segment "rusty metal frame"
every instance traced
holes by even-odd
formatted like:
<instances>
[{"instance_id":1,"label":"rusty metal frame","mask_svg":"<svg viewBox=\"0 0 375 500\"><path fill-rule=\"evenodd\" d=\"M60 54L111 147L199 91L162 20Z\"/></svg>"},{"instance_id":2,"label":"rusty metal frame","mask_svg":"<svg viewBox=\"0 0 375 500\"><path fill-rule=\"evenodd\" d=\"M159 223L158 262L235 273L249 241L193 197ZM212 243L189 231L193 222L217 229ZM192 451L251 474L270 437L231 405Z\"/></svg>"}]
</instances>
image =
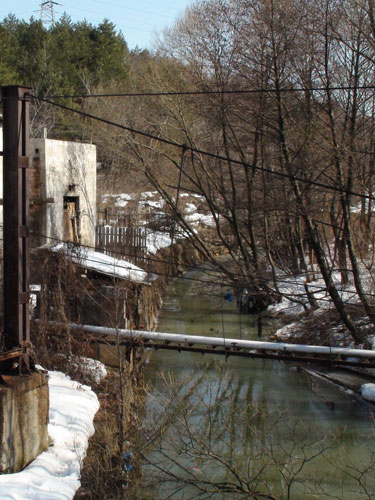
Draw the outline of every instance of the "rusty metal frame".
<instances>
[{"instance_id":1,"label":"rusty metal frame","mask_svg":"<svg viewBox=\"0 0 375 500\"><path fill-rule=\"evenodd\" d=\"M13 359L20 358L24 356L24 352L23 349L14 349L14 350L1 353L0 354L0 362L8 361Z\"/></svg>"},{"instance_id":2,"label":"rusty metal frame","mask_svg":"<svg viewBox=\"0 0 375 500\"><path fill-rule=\"evenodd\" d=\"M15 86L2 86L3 112L3 200L4 264L4 344L6 350L22 349L24 356L20 359L19 368L21 373L24 363L26 370L30 368L29 352L30 342L29 297L29 188L28 175L30 143L29 136L29 101L31 89L27 87Z\"/></svg>"},{"instance_id":3,"label":"rusty metal frame","mask_svg":"<svg viewBox=\"0 0 375 500\"><path fill-rule=\"evenodd\" d=\"M188 345L160 343L155 343L151 341L144 341L137 339L127 339L119 342L112 339L107 339L103 340L97 339L91 339L92 342L105 345L122 346L132 348L140 348L160 350L170 350L180 352L187 352L205 354L221 355L226 357L240 357L256 359L270 359L276 361L284 361L296 363L302 363L335 366L345 366L367 368L374 368L374 363L366 361L351 361L335 357L331 359L326 357L298 356L290 354L277 354L269 352L260 352L244 350L209 348L194 347L193 345Z\"/></svg>"},{"instance_id":4,"label":"rusty metal frame","mask_svg":"<svg viewBox=\"0 0 375 500\"><path fill-rule=\"evenodd\" d=\"M102 335L91 332L89 333L82 330L72 329L69 333L78 341L82 341L82 335L84 335L84 341L93 344L97 344L109 346L121 346L131 349L135 349L139 348L144 349L167 350L182 352L187 352L205 354L221 355L227 357L240 357L254 359L267 359L286 362L325 365L332 367L341 366L345 366L365 368L374 368L374 361L365 359L362 361L358 360L342 359L338 356L326 357L319 355L314 356L310 355L296 355L295 353L287 354L243 349L211 347L197 347L193 344L172 343L167 341L159 342L137 338L115 339L111 336ZM54 336L64 338L65 334L53 332ZM49 324L53 325L53 321Z\"/></svg>"}]
</instances>

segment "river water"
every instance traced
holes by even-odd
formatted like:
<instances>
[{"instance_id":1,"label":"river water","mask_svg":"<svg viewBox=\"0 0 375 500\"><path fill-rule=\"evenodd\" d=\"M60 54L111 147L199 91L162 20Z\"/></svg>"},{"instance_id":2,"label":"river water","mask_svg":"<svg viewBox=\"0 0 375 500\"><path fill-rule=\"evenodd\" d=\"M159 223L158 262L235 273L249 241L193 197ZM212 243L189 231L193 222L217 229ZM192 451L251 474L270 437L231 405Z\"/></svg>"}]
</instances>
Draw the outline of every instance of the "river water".
<instances>
[{"instance_id":1,"label":"river water","mask_svg":"<svg viewBox=\"0 0 375 500\"><path fill-rule=\"evenodd\" d=\"M375 498L374 447L373 408L328 383L311 377L292 363L235 358L168 351L159 351L151 354L146 376L150 388L147 407L145 440L149 442L146 453L148 465L144 466L145 498L163 499L212 498L279 498L302 499L325 498L352 499ZM258 327L253 316L239 315L235 304L223 300L224 290L220 287L208 286L194 279L201 274L193 273L169 286L158 324L158 331L252 339L258 338ZM264 323L263 334L276 326Z\"/></svg>"}]
</instances>

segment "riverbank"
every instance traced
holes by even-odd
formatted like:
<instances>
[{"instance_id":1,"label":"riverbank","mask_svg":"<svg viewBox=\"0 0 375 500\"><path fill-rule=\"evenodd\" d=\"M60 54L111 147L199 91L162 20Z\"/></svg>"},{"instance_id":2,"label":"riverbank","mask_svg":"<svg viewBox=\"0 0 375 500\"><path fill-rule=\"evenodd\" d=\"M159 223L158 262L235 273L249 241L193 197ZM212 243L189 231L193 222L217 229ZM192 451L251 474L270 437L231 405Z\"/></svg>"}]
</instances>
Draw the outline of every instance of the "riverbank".
<instances>
[{"instance_id":1,"label":"riverbank","mask_svg":"<svg viewBox=\"0 0 375 500\"><path fill-rule=\"evenodd\" d=\"M132 366L128 363L123 366L122 370L108 369L108 377L94 388L100 403L100 409L94 419L95 433L90 440L88 451L81 470L81 486L73 500L90 500L109 498L113 499L138 498L136 494L140 479L140 471L134 451L137 447L137 435L140 424L140 415L144 403L143 386L143 366L139 363Z\"/></svg>"},{"instance_id":2,"label":"riverbank","mask_svg":"<svg viewBox=\"0 0 375 500\"><path fill-rule=\"evenodd\" d=\"M119 499L127 498L132 499L138 498L141 479L141 469L138 463L139 457L135 450L138 450L138 438L146 394L143 379L145 365L148 357L142 349L126 349L114 346L102 346L101 352L105 353L105 360L102 356L100 360L108 362L113 367L108 369L108 377L93 388L99 399L100 408L94 420L95 433L90 441L87 455L82 465L81 476L81 486L73 500L90 500L106 498ZM154 329L164 297L166 288L173 276L182 275L185 271L198 265L200 261L199 255L189 243L183 240L176 243L170 248L161 248L152 258L152 271L157 277L150 287L145 288L139 298L140 327L149 330Z\"/></svg>"},{"instance_id":3,"label":"riverbank","mask_svg":"<svg viewBox=\"0 0 375 500\"><path fill-rule=\"evenodd\" d=\"M330 369L318 368L310 368L302 367L301 369L304 371L310 376L333 385L339 391L343 391L349 395L357 399L359 403L368 405L368 408L375 409L374 404L375 403L374 396L375 386L374 382L375 378L372 374L361 373L351 370L334 368ZM331 405L334 405L334 401L332 401Z\"/></svg>"},{"instance_id":4,"label":"riverbank","mask_svg":"<svg viewBox=\"0 0 375 500\"><path fill-rule=\"evenodd\" d=\"M282 281L283 287L283 297L280 303L270 306L265 314L284 323L281 327L274 330L268 337L272 341L296 344L319 345L334 347L343 347L360 349L364 347L355 343L352 337L333 306L332 301L325 289L321 279L317 278L310 286L315 290L315 301L312 305L305 292L305 283L298 276L289 279L290 284ZM338 368L332 364L332 369L320 367L300 368L312 377L333 385L338 391L342 390L353 396L359 403L369 405L372 409L374 404L375 374L375 369L371 367L367 368L350 367ZM360 304L354 301L349 291L342 287L341 291L342 297L348 300L346 306L351 319L363 336L369 339L370 346L375 347L375 337L372 323L364 313Z\"/></svg>"},{"instance_id":5,"label":"riverbank","mask_svg":"<svg viewBox=\"0 0 375 500\"><path fill-rule=\"evenodd\" d=\"M273 318L277 318L283 325L273 331L273 339L286 342L361 348L363 346L356 344L351 334L336 309L324 281L318 271L314 270L314 278L307 282L305 274L285 275L281 272L276 275L277 285L280 296L280 301L268 307L266 314ZM355 326L359 335L365 339L367 338L370 345L374 344L375 338L374 326L370 319L365 313L357 295L354 284L350 281L346 284L341 283L340 273L337 271L332 273L332 281L345 306L348 316ZM362 268L362 277L366 282L366 270ZM372 283L372 277L368 273L368 282Z\"/></svg>"},{"instance_id":6,"label":"riverbank","mask_svg":"<svg viewBox=\"0 0 375 500\"><path fill-rule=\"evenodd\" d=\"M142 373L134 374L130 359L124 359L121 368L113 371L105 385L96 388L102 406L95 423L96 433L91 441L89 451L82 472L82 486L75 499L93 499L106 498L109 493L112 498L147 498L137 496L137 492L142 482L141 467L139 460L137 438L140 426L139 416L145 403L142 378L143 370L142 362L136 363ZM247 338L257 334L257 329L254 330L254 317L239 314L235 303L224 302L220 285L213 283L213 288L209 288L207 280L202 280L197 276L188 274L184 280L176 280L170 287L169 292L177 286L184 290L183 297L177 302L169 297L166 303L168 314L173 313L173 319L167 329L173 332L182 330L186 333L193 333L198 327L200 332L213 336L220 334L227 338L240 335ZM242 392L241 386L250 387L249 380L258 385L266 364L261 364L254 370L255 362L251 363L253 373L248 371L248 364L231 360L228 365L233 370L243 369L249 379L244 378L234 391ZM149 326L155 321L157 308L167 283L167 272L162 272L163 279L154 290L155 307L150 309L153 313L149 317ZM173 357L172 365L186 373L185 356L177 354ZM334 412L345 403L335 401L336 395L330 395L328 402L324 402L325 407ZM295 329L301 320L307 320L309 315L305 312L299 317L294 317ZM197 368L198 359L189 355L188 361ZM297 378L293 377L293 389L301 382ZM318 397L313 403L322 411ZM274 327L262 329L265 336ZM163 359L161 363L169 371L169 365ZM318 323L321 316L313 312L315 319ZM160 422L150 422L149 432L153 431L151 426ZM156 370L154 362L147 370ZM165 266L167 260L165 254L162 260ZM124 460L124 453L132 459ZM146 295L143 308L147 309ZM165 330L165 323L161 323L161 327ZM119 400L127 405L119 404ZM274 368L269 368L271 374ZM327 318L332 320L332 315Z\"/></svg>"}]
</instances>

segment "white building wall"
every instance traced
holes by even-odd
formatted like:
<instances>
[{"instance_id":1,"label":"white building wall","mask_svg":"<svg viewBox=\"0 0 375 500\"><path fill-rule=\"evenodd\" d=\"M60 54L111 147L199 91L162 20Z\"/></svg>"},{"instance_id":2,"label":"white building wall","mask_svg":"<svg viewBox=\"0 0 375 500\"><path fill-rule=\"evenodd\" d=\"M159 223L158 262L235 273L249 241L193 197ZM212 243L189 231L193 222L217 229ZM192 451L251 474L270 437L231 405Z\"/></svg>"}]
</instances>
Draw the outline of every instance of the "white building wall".
<instances>
[{"instance_id":1,"label":"white building wall","mask_svg":"<svg viewBox=\"0 0 375 500\"><path fill-rule=\"evenodd\" d=\"M47 217L43 217L45 226L40 228L41 234L46 235L46 244L53 244L55 240L64 240L64 196L78 196L80 209L80 226L81 244L89 246L95 246L96 198L96 146L92 145L48 139L32 139L31 144L31 163L34 156L39 156L41 172L41 194L44 201L44 209Z\"/></svg>"},{"instance_id":2,"label":"white building wall","mask_svg":"<svg viewBox=\"0 0 375 500\"><path fill-rule=\"evenodd\" d=\"M30 165L33 164L34 157L40 157L40 169L42 208L43 216L40 220L39 235L46 235L45 244L53 244L55 240L64 240L64 198L67 194L70 186L75 185L74 190L70 195L79 196L80 212L80 224L81 244L95 247L96 199L96 145L46 139L32 139L30 146ZM3 200L3 159L0 155L0 199ZM3 205L0 205L0 239L2 241ZM3 139L2 128L0 124L0 151L3 151ZM34 197L35 193L30 192L30 197ZM53 202L46 203L46 200L53 201Z\"/></svg>"}]
</instances>

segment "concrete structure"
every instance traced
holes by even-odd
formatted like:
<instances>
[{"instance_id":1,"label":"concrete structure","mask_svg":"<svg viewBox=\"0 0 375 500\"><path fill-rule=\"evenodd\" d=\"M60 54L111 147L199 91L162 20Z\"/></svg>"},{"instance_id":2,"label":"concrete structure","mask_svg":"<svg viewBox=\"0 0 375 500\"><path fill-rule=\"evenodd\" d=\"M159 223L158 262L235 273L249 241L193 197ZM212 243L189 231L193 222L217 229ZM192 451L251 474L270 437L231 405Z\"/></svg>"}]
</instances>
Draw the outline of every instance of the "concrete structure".
<instances>
[{"instance_id":1,"label":"concrete structure","mask_svg":"<svg viewBox=\"0 0 375 500\"><path fill-rule=\"evenodd\" d=\"M31 247L56 244L56 240L70 241L95 246L96 196L96 146L46 139L31 140L30 165L30 215ZM49 401L47 377L39 373L35 373L19 376L5 365L0 383L0 472L16 472L22 469L39 454L48 447L48 429ZM0 198L3 199L3 157L0 155ZM2 238L3 208L1 203L0 208L0 229ZM3 150L2 122L0 124L0 150Z\"/></svg>"},{"instance_id":2,"label":"concrete structure","mask_svg":"<svg viewBox=\"0 0 375 500\"><path fill-rule=\"evenodd\" d=\"M96 149L94 145L54 140L46 139L32 139L31 144L32 155L30 163L30 227L32 235L32 246L39 246L45 244L52 245L59 241L70 241L89 246L95 246L96 198Z\"/></svg>"},{"instance_id":3,"label":"concrete structure","mask_svg":"<svg viewBox=\"0 0 375 500\"><path fill-rule=\"evenodd\" d=\"M47 244L52 245L59 241L74 241L83 245L95 247L96 199L96 145L54 140L45 138L31 140L30 177L30 229L32 234L31 243L32 247ZM3 199L3 160L0 155L0 199ZM0 150L2 151L3 134L0 121ZM0 220L2 225L3 217L3 208L1 204L0 209ZM2 238L2 226L0 230Z\"/></svg>"},{"instance_id":4,"label":"concrete structure","mask_svg":"<svg viewBox=\"0 0 375 500\"><path fill-rule=\"evenodd\" d=\"M3 376L6 385L0 385L0 472L16 472L22 469L49 446L48 430L49 402L48 385L46 375L38 373L26 376Z\"/></svg>"}]
</instances>

